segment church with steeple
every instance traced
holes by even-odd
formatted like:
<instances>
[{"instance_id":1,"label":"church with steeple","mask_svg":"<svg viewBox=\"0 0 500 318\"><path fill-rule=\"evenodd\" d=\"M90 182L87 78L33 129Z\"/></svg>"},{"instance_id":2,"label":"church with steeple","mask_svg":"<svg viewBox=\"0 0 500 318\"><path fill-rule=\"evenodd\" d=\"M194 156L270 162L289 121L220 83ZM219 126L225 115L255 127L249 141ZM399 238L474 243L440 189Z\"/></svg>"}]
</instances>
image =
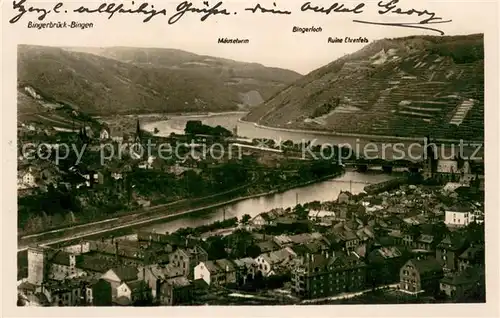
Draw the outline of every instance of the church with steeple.
<instances>
[{"instance_id":1,"label":"church with steeple","mask_svg":"<svg viewBox=\"0 0 500 318\"><path fill-rule=\"evenodd\" d=\"M131 149L132 153L133 152L132 156L136 159L146 158L147 156L147 149L145 143L143 139L143 135L140 124L139 119L137 119L135 132L133 138L133 145Z\"/></svg>"},{"instance_id":2,"label":"church with steeple","mask_svg":"<svg viewBox=\"0 0 500 318\"><path fill-rule=\"evenodd\" d=\"M139 119L137 119L136 125L136 129L134 138L134 142L137 143L141 143L142 145L142 134Z\"/></svg>"}]
</instances>

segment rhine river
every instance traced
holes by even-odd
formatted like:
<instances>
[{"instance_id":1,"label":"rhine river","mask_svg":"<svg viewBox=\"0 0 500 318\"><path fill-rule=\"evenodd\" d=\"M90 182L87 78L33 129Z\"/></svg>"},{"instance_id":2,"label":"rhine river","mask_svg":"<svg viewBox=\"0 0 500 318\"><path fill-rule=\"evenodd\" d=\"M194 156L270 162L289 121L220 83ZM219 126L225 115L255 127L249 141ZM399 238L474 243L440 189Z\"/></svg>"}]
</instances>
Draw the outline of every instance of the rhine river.
<instances>
[{"instance_id":1,"label":"rhine river","mask_svg":"<svg viewBox=\"0 0 500 318\"><path fill-rule=\"evenodd\" d=\"M379 136L364 136L358 137L333 135L326 133L310 131L301 131L285 130L259 126L254 123L239 121L246 113L232 112L234 113L218 113L207 115L194 115L172 116L169 120L149 121L143 124L142 128L151 132L158 128L156 135L166 137L172 133L183 134L187 120L200 120L204 125L215 126L219 125L231 131L237 127L237 134L243 138L254 139L264 138L282 142L290 140L296 143L311 141L314 146L323 144L349 146L353 151L368 159L380 158L388 160L403 159L414 161L421 161L424 147L424 136L412 138L383 138ZM452 159L458 155L469 158L473 155L482 157L484 153L484 147L464 140L462 155L459 146L459 141L447 141L442 144L438 143L437 154L444 159ZM475 152L479 147L479 152Z\"/></svg>"},{"instance_id":2,"label":"rhine river","mask_svg":"<svg viewBox=\"0 0 500 318\"><path fill-rule=\"evenodd\" d=\"M272 209L281 207L286 208L295 206L297 202L301 204L314 201L331 201L336 199L340 191L350 191L354 194L362 192L367 183L376 183L394 178L393 176L379 172L357 173L359 172L346 172L343 176L333 179L286 191L287 192L273 194L252 199L248 199L219 208L191 214L185 215L178 219L168 220L163 223L148 225L140 230L153 231L160 233L173 232L180 228L187 227L195 227L215 222L227 218L238 217L239 220L244 214L248 214L253 217L261 213Z\"/></svg>"}]
</instances>

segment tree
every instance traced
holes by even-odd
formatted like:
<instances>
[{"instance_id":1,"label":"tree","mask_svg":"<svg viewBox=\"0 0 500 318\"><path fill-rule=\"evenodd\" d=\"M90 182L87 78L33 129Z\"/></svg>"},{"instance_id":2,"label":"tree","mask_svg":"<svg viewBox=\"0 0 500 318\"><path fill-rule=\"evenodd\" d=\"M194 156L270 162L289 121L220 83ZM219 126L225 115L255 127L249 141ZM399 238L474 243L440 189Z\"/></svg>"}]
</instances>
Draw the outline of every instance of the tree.
<instances>
[{"instance_id":1,"label":"tree","mask_svg":"<svg viewBox=\"0 0 500 318\"><path fill-rule=\"evenodd\" d=\"M240 224L247 225L251 219L251 216L248 214L244 214L241 219L240 221L242 223Z\"/></svg>"},{"instance_id":2,"label":"tree","mask_svg":"<svg viewBox=\"0 0 500 318\"><path fill-rule=\"evenodd\" d=\"M224 238L221 236L212 236L207 239L207 241L208 247L207 252L210 258L214 260L226 258L227 254L225 249L225 245Z\"/></svg>"},{"instance_id":3,"label":"tree","mask_svg":"<svg viewBox=\"0 0 500 318\"><path fill-rule=\"evenodd\" d=\"M260 247L254 243L247 248L247 253L248 257L255 258L259 256L262 252Z\"/></svg>"},{"instance_id":4,"label":"tree","mask_svg":"<svg viewBox=\"0 0 500 318\"><path fill-rule=\"evenodd\" d=\"M297 204L294 208L294 213L297 217L297 219L302 220L303 220L307 219L309 212L305 207L300 204Z\"/></svg>"}]
</instances>

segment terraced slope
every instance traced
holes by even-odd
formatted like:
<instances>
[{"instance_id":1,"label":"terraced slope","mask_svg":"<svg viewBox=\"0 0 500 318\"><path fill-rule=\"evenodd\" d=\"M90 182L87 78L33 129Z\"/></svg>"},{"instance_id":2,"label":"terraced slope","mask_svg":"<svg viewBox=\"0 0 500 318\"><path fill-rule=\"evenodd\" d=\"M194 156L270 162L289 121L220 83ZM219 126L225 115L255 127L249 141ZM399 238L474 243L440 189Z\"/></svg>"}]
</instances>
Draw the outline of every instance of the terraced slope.
<instances>
[{"instance_id":1,"label":"terraced slope","mask_svg":"<svg viewBox=\"0 0 500 318\"><path fill-rule=\"evenodd\" d=\"M359 51L346 56L310 73L280 92L247 115L244 119L273 127L319 130L347 133L410 136L432 135L441 138L483 139L484 127L484 58L482 34L451 37L434 37L426 36L379 40L368 45Z\"/></svg>"}]
</instances>

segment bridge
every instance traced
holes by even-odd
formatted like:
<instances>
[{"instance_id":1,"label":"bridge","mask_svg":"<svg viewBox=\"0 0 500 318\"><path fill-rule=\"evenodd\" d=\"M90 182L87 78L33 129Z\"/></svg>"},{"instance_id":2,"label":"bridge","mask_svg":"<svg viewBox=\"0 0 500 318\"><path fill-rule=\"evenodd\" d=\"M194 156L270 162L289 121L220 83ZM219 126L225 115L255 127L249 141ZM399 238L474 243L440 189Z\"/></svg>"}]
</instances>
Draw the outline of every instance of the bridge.
<instances>
[{"instance_id":1,"label":"bridge","mask_svg":"<svg viewBox=\"0 0 500 318\"><path fill-rule=\"evenodd\" d=\"M337 183L341 182L340 183L358 184L364 184L366 185L373 184L373 182L365 181L355 180L357 181L351 180L341 180L335 179L336 184Z\"/></svg>"},{"instance_id":2,"label":"bridge","mask_svg":"<svg viewBox=\"0 0 500 318\"><path fill-rule=\"evenodd\" d=\"M387 173L391 173L395 168L404 168L411 172L419 172L423 168L423 164L420 162L414 162L402 160L391 161L377 160L363 160L362 159L358 160L348 161L344 163L344 167L353 167L357 170L361 172L365 172L371 168L382 168L380 169Z\"/></svg>"}]
</instances>

